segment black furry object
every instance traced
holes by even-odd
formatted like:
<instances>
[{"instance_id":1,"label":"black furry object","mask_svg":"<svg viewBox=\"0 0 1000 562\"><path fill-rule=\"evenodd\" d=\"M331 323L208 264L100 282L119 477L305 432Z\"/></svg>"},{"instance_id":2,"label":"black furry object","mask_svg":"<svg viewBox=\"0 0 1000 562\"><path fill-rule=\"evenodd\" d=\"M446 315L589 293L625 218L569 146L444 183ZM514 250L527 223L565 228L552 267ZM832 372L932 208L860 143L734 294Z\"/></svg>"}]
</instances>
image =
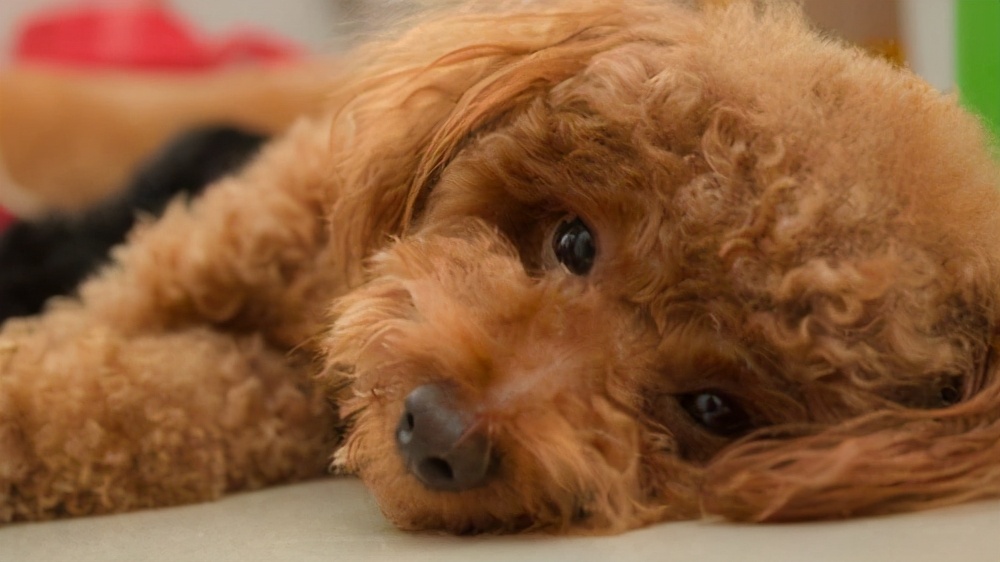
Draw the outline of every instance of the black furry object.
<instances>
[{"instance_id":1,"label":"black furry object","mask_svg":"<svg viewBox=\"0 0 1000 562\"><path fill-rule=\"evenodd\" d=\"M0 323L11 317L38 314L51 296L72 294L83 280L108 260L111 248L123 241L140 214L159 216L174 197L181 195L194 196L216 180L235 171L249 160L266 140L266 136L227 126L212 126L194 129L179 135L139 168L129 185L119 194L78 215L57 215L34 221L15 221L0 237Z\"/></svg>"}]
</instances>

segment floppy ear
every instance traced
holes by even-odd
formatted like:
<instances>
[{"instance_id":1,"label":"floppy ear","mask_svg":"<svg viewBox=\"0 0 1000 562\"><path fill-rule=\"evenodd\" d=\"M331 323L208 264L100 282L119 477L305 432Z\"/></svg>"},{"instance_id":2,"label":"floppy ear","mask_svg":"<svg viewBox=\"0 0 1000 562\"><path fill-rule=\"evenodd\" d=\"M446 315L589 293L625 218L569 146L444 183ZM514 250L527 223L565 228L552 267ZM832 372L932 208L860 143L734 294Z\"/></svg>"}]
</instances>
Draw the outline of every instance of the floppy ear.
<instances>
[{"instance_id":1,"label":"floppy ear","mask_svg":"<svg viewBox=\"0 0 1000 562\"><path fill-rule=\"evenodd\" d=\"M706 471L703 492L703 511L736 520L775 521L836 518L919 510L1000 496L1000 340L994 339L978 377L966 377L965 399L952 406L934 410L900 409L875 412L816 433L798 436L777 435L736 445L712 461Z\"/></svg>"},{"instance_id":2,"label":"floppy ear","mask_svg":"<svg viewBox=\"0 0 1000 562\"><path fill-rule=\"evenodd\" d=\"M378 44L354 57L355 67L347 70L341 80L342 86L330 96L330 153L337 162L331 180L342 187L343 198L332 202L331 223L360 222L357 228L340 229L356 238L338 240L345 256L367 253L373 246L382 244L387 233L397 233L420 206L421 196L468 137L508 111L578 72L595 53L625 39L626 16L604 9L505 15L474 14L440 21L427 20L391 44Z\"/></svg>"}]
</instances>

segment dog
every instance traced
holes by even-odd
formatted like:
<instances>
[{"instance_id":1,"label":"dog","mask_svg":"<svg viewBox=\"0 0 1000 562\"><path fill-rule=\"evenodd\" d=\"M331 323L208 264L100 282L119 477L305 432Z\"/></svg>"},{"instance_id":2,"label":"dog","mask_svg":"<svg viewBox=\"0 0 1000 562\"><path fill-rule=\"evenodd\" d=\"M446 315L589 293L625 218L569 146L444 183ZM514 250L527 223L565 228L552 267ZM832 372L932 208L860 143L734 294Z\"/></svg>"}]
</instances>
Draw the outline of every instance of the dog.
<instances>
[{"instance_id":1,"label":"dog","mask_svg":"<svg viewBox=\"0 0 1000 562\"><path fill-rule=\"evenodd\" d=\"M141 166L123 192L79 214L58 213L41 219L15 221L0 236L0 323L10 317L37 315L49 299L55 296L71 294L82 281L107 262L111 249L122 242L140 214L154 217L159 215L171 200L180 195L197 196L209 184L239 168L255 154L267 137L258 133L225 125L205 125L180 134Z\"/></svg>"},{"instance_id":2,"label":"dog","mask_svg":"<svg viewBox=\"0 0 1000 562\"><path fill-rule=\"evenodd\" d=\"M1000 172L978 121L912 74L813 32L792 5L754 2L699 8L679 3L601 0L469 9L430 19L392 40L364 48L345 64L324 116L300 121L238 174L219 181L192 205L174 201L156 224L139 226L101 274L83 284L76 300L54 302L41 316L7 321L0 333L0 520L37 520L209 500L231 491L319 476L328 470L359 475L388 519L403 529L471 533L527 532L614 533L662 521L718 516L737 521L828 519L923 509L1000 496L1000 220Z\"/></svg>"}]
</instances>

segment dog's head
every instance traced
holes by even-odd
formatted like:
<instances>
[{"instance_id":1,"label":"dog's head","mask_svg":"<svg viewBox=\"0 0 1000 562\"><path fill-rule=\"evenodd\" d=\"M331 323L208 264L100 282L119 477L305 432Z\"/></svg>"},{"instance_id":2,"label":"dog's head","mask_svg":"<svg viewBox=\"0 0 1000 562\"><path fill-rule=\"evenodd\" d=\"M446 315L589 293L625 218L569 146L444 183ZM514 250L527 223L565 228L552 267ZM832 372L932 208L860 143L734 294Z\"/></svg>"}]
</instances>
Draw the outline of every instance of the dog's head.
<instances>
[{"instance_id":1,"label":"dog's head","mask_svg":"<svg viewBox=\"0 0 1000 562\"><path fill-rule=\"evenodd\" d=\"M427 40L429 63L398 59L360 83L338 118L332 141L344 156L341 179L357 188L335 208L333 220L356 222L361 237L344 242L374 244L386 230L400 235L369 260L366 281L335 305L324 379L336 393L350 431L335 460L364 479L389 518L404 528L442 528L457 532L537 528L615 531L655 521L714 513L737 519L775 520L892 512L1000 494L1000 383L994 363L1000 275L1000 200L997 171L976 121L908 73L812 34L790 11L743 4L717 12L611 2L595 9L489 17L469 16L403 39L399 52Z\"/></svg>"}]
</instances>

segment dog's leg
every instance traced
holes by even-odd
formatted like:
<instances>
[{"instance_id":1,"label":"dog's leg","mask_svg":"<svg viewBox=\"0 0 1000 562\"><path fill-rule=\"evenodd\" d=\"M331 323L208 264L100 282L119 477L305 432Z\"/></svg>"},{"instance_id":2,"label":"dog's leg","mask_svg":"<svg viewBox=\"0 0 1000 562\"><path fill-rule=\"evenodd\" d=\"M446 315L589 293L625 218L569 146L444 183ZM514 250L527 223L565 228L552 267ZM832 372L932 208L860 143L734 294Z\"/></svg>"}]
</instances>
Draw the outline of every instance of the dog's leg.
<instances>
[{"instance_id":1,"label":"dog's leg","mask_svg":"<svg viewBox=\"0 0 1000 562\"><path fill-rule=\"evenodd\" d=\"M334 418L310 386L312 356L304 344L321 328L328 300L340 290L323 212L333 191L327 183L326 137L322 126L303 124L266 151L243 173L216 186L191 208L175 203L160 221L141 230L118 252L116 264L83 286L79 302L58 304L38 318L7 323L0 332L0 521L114 511L208 499L225 491L318 474L332 446L324 443Z\"/></svg>"},{"instance_id":2,"label":"dog's leg","mask_svg":"<svg viewBox=\"0 0 1000 562\"><path fill-rule=\"evenodd\" d=\"M333 416L322 397L314 395L308 382L308 360L274 350L256 336L234 337L201 327L171 333L126 337L112 328L88 323L84 309L60 310L39 319L11 322L0 342L0 522L111 512L215 499L227 490L254 488L273 483L322 475L329 451Z\"/></svg>"}]
</instances>

